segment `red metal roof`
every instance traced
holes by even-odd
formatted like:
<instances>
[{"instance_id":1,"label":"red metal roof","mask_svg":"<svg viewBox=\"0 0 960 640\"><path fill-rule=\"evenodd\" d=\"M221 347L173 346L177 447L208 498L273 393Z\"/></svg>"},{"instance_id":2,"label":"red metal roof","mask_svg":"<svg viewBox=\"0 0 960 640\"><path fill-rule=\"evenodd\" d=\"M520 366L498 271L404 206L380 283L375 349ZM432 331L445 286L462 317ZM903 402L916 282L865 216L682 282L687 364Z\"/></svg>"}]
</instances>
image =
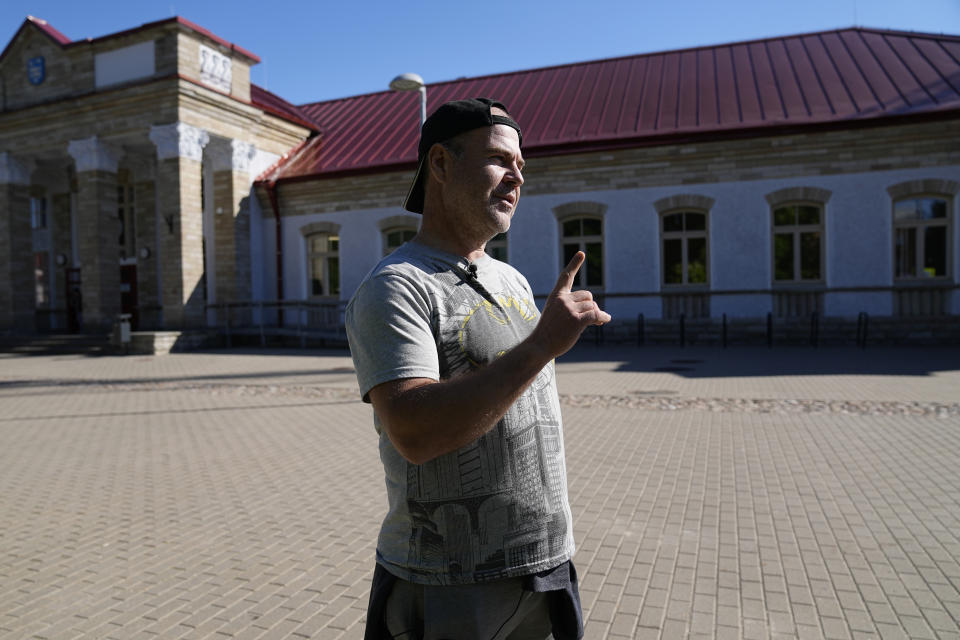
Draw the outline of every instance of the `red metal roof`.
<instances>
[{"instance_id":1,"label":"red metal roof","mask_svg":"<svg viewBox=\"0 0 960 640\"><path fill-rule=\"evenodd\" d=\"M319 131L317 123L299 107L292 104L275 94L257 85L251 84L251 104L274 115L308 128L313 131Z\"/></svg>"},{"instance_id":2,"label":"red metal roof","mask_svg":"<svg viewBox=\"0 0 960 640\"><path fill-rule=\"evenodd\" d=\"M428 112L447 100L486 95L504 102L524 130L524 153L530 156L673 142L728 135L767 134L813 126L841 126L906 116L954 113L960 110L960 36L855 28L616 58L428 84ZM417 93L382 92L304 105L300 109L320 126L321 133L264 178L273 180L304 179L411 166L415 163L419 120Z\"/></svg>"},{"instance_id":3,"label":"red metal roof","mask_svg":"<svg viewBox=\"0 0 960 640\"><path fill-rule=\"evenodd\" d=\"M64 45L70 43L70 39L44 20L33 16L28 16L26 20L35 25L60 45Z\"/></svg>"}]
</instances>

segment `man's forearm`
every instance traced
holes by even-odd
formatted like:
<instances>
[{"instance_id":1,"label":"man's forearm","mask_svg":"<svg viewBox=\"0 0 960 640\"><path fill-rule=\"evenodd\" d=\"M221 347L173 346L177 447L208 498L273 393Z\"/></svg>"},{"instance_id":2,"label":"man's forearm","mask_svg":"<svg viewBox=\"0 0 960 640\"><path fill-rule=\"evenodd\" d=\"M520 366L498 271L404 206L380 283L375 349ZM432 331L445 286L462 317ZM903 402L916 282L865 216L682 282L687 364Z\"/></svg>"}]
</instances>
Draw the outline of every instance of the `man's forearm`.
<instances>
[{"instance_id":1,"label":"man's forearm","mask_svg":"<svg viewBox=\"0 0 960 640\"><path fill-rule=\"evenodd\" d=\"M419 464L462 447L476 440L492 429L552 358L528 339L485 367L461 376L440 382L424 379L401 381L384 389L375 389L370 393L381 421L394 445L403 456L412 462Z\"/></svg>"},{"instance_id":2,"label":"man's forearm","mask_svg":"<svg viewBox=\"0 0 960 640\"><path fill-rule=\"evenodd\" d=\"M419 464L464 446L478 439L493 427L547 364L573 346L586 326L604 324L611 318L596 305L589 291L571 291L575 276L585 258L584 252L577 252L560 276L548 299L535 329L524 341L489 365L471 373L445 381L420 378L400 380L382 384L370 391L370 398L389 437L399 452L410 461Z\"/></svg>"}]
</instances>

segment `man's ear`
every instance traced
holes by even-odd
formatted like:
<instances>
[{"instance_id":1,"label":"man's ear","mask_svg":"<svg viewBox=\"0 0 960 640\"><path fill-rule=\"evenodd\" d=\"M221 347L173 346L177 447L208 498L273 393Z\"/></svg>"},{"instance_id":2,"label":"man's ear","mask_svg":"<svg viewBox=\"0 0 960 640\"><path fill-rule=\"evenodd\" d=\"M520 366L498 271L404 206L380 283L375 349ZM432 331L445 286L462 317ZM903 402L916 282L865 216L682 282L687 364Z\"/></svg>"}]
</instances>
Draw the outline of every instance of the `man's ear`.
<instances>
[{"instance_id":1,"label":"man's ear","mask_svg":"<svg viewBox=\"0 0 960 640\"><path fill-rule=\"evenodd\" d=\"M427 165L429 171L433 178L442 184L448 180L453 159L452 155L448 149L441 144L438 143L433 145L428 152Z\"/></svg>"}]
</instances>

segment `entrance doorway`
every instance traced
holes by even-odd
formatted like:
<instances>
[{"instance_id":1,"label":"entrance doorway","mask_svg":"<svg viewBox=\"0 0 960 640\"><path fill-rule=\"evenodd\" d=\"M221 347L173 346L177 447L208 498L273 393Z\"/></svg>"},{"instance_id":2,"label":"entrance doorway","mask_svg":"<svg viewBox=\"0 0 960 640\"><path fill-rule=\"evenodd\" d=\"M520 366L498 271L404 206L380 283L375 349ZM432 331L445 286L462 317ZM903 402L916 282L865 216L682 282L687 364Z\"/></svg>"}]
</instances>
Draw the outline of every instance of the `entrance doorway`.
<instances>
[{"instance_id":1,"label":"entrance doorway","mask_svg":"<svg viewBox=\"0 0 960 640\"><path fill-rule=\"evenodd\" d=\"M66 275L66 296L67 326L69 333L75 333L79 332L82 326L82 304L81 281L81 268L68 267L65 269Z\"/></svg>"},{"instance_id":2,"label":"entrance doorway","mask_svg":"<svg viewBox=\"0 0 960 640\"><path fill-rule=\"evenodd\" d=\"M130 320L131 330L138 330L138 316L137 273L136 264L120 265L121 313L130 315Z\"/></svg>"}]
</instances>

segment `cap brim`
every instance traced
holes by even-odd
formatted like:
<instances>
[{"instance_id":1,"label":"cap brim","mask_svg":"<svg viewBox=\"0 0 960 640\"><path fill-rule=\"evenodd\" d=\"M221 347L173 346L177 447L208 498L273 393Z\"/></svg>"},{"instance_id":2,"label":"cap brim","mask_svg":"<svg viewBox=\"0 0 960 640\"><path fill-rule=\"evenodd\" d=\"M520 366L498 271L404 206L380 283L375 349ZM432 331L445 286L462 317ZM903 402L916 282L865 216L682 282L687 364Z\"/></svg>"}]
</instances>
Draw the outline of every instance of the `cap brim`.
<instances>
[{"instance_id":1,"label":"cap brim","mask_svg":"<svg viewBox=\"0 0 960 640\"><path fill-rule=\"evenodd\" d=\"M425 174L424 167L426 157L419 162L413 182L408 192L403 204L404 209L411 212L421 214L423 213L425 196Z\"/></svg>"}]
</instances>

